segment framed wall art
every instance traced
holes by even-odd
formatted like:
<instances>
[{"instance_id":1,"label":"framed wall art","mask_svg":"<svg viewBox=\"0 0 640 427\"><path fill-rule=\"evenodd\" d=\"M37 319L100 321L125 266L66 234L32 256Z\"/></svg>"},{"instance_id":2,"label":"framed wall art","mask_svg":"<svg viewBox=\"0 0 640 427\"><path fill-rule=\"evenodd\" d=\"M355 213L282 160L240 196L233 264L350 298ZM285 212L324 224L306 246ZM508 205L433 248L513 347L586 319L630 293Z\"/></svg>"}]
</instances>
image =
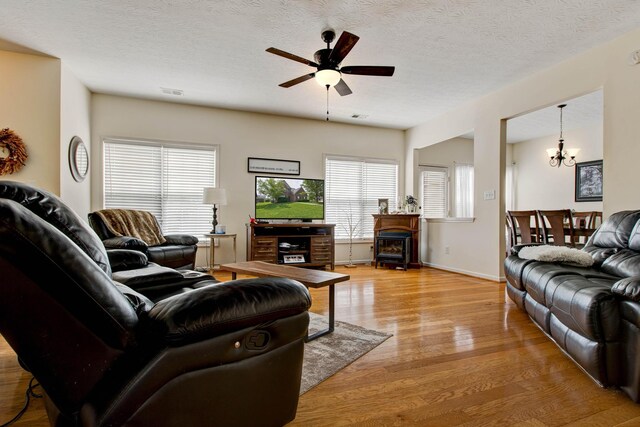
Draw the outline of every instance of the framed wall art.
<instances>
[{"instance_id":1,"label":"framed wall art","mask_svg":"<svg viewBox=\"0 0 640 427\"><path fill-rule=\"evenodd\" d=\"M603 162L601 159L596 161L592 161L576 163L575 170L575 202L582 202L603 201Z\"/></svg>"},{"instance_id":2,"label":"framed wall art","mask_svg":"<svg viewBox=\"0 0 640 427\"><path fill-rule=\"evenodd\" d=\"M300 161L260 158L256 158L248 157L248 173L266 173L271 174L294 175L300 175Z\"/></svg>"}]
</instances>

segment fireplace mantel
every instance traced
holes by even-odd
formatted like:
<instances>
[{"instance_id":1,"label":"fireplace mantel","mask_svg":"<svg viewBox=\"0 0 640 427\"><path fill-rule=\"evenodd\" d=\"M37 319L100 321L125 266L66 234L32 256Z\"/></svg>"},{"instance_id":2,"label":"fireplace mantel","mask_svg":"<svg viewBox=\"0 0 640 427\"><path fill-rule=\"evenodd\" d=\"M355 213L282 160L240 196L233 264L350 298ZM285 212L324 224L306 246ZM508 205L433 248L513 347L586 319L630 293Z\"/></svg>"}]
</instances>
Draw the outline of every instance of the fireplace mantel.
<instances>
[{"instance_id":1,"label":"fireplace mantel","mask_svg":"<svg viewBox=\"0 0 640 427\"><path fill-rule=\"evenodd\" d=\"M420 268L419 258L419 232L420 214L373 214L374 222L374 237L378 235L381 231L407 231L411 233L411 257L409 267L414 268ZM374 261L377 255L375 252L375 244L374 247Z\"/></svg>"}]
</instances>

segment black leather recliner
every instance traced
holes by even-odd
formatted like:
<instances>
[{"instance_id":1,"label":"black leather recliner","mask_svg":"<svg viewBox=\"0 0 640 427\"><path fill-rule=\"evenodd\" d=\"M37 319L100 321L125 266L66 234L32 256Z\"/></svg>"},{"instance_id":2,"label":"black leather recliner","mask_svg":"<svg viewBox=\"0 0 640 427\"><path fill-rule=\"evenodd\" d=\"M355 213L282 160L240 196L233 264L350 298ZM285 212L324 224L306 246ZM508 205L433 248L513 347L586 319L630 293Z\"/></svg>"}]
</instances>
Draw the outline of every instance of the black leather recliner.
<instances>
[{"instance_id":1,"label":"black leather recliner","mask_svg":"<svg viewBox=\"0 0 640 427\"><path fill-rule=\"evenodd\" d=\"M175 269L186 269L190 270L194 268L196 256L198 239L195 236L183 234L164 235L166 242L160 245L154 246L150 246L142 240L131 236L117 236L112 233L99 215L94 212L88 214L89 224L100 238L107 249L126 249L140 251L146 255L149 261L163 266Z\"/></svg>"},{"instance_id":2,"label":"black leather recliner","mask_svg":"<svg viewBox=\"0 0 640 427\"><path fill-rule=\"evenodd\" d=\"M21 183L0 180L0 331L26 368L34 375L45 391L46 405L51 425L112 426L199 426L282 425L295 418L301 377L303 349L308 323L309 293L299 282L287 279L249 279L209 285L154 302L132 289L112 280L110 263L101 241L88 225L53 195Z\"/></svg>"}]
</instances>

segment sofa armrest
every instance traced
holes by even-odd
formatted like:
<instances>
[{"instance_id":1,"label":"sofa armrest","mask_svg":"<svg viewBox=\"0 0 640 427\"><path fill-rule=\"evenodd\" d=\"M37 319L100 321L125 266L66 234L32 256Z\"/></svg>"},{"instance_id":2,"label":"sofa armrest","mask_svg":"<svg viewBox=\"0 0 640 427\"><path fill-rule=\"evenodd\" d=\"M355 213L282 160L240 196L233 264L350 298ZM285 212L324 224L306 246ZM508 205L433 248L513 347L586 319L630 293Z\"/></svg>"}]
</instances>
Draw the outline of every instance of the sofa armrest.
<instances>
[{"instance_id":1,"label":"sofa armrest","mask_svg":"<svg viewBox=\"0 0 640 427\"><path fill-rule=\"evenodd\" d=\"M137 250L121 249L110 249L106 251L113 272L135 269L142 268L148 265L148 259L145 254Z\"/></svg>"},{"instance_id":2,"label":"sofa armrest","mask_svg":"<svg viewBox=\"0 0 640 427\"><path fill-rule=\"evenodd\" d=\"M199 240L195 236L182 234L174 234L172 235L163 235L166 241L163 245L185 245L183 246L196 245Z\"/></svg>"},{"instance_id":3,"label":"sofa armrest","mask_svg":"<svg viewBox=\"0 0 640 427\"><path fill-rule=\"evenodd\" d=\"M181 294L160 301L148 312L148 318L169 346L179 346L217 336L230 331L237 330L266 323L307 311L311 304L311 298L308 290L300 283L294 280L283 278L256 278L230 281L197 289L193 291Z\"/></svg>"},{"instance_id":4,"label":"sofa armrest","mask_svg":"<svg viewBox=\"0 0 640 427\"><path fill-rule=\"evenodd\" d=\"M148 246L145 242L140 239L134 237L128 236L119 236L117 237L113 237L102 241L106 249L126 249L135 250L143 252L147 252Z\"/></svg>"},{"instance_id":5,"label":"sofa armrest","mask_svg":"<svg viewBox=\"0 0 640 427\"><path fill-rule=\"evenodd\" d=\"M640 276L632 276L620 280L613 284L612 288L612 292L616 295L618 295L635 302L640 302Z\"/></svg>"}]
</instances>

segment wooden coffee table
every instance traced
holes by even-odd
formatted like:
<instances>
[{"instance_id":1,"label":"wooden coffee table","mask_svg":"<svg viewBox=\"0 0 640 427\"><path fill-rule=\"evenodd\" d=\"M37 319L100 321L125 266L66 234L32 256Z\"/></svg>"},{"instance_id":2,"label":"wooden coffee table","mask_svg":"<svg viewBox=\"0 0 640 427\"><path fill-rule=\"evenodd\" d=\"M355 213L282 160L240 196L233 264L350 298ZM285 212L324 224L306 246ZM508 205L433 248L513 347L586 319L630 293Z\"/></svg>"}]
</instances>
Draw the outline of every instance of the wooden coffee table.
<instances>
[{"instance_id":1,"label":"wooden coffee table","mask_svg":"<svg viewBox=\"0 0 640 427\"><path fill-rule=\"evenodd\" d=\"M238 273L248 275L259 277L283 277L292 279L298 281L308 288L320 288L329 286L329 325L328 329L316 332L312 335L307 335L307 342L334 331L335 315L335 284L341 282L351 280L349 275L312 269L281 265L268 263L260 261L248 261L239 263L223 264L219 269L232 272L232 279L235 280Z\"/></svg>"}]
</instances>

